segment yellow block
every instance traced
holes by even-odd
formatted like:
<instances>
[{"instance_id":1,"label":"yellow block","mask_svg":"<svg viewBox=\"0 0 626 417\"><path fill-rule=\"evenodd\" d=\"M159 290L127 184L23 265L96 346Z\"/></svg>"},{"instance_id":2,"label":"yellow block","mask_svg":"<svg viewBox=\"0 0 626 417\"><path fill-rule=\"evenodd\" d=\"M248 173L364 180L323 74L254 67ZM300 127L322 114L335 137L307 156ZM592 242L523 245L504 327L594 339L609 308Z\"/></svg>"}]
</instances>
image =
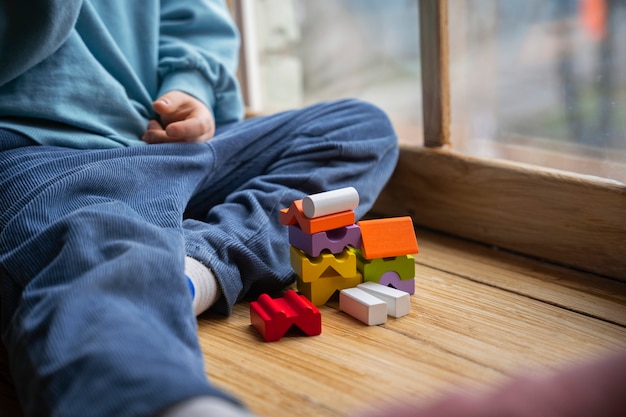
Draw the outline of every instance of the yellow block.
<instances>
[{"instance_id":1,"label":"yellow block","mask_svg":"<svg viewBox=\"0 0 626 417\"><path fill-rule=\"evenodd\" d=\"M357 273L357 266L356 255L347 248L338 254L327 253L323 253L316 257L310 257L302 251L292 246L290 248L290 259L291 265L297 275L302 282L312 282L324 277L333 277L338 276L346 278L354 277Z\"/></svg>"},{"instance_id":2,"label":"yellow block","mask_svg":"<svg viewBox=\"0 0 626 417\"><path fill-rule=\"evenodd\" d=\"M362 275L357 272L356 275L347 278L339 275L328 277L330 276L323 277L318 279L313 282L303 282L298 276L297 283L297 287L299 292L311 301L314 305L319 306L324 305L332 296L335 292L343 289L355 287L362 282Z\"/></svg>"}]
</instances>

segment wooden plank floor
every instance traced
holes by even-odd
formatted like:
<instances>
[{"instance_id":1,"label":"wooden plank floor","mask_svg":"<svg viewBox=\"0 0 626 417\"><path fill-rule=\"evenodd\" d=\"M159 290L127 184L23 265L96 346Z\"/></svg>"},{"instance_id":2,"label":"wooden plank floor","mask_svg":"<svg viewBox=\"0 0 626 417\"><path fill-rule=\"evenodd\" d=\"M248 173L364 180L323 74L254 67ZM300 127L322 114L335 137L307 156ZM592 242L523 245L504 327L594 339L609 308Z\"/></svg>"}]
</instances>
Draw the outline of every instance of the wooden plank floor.
<instances>
[{"instance_id":1,"label":"wooden plank floor","mask_svg":"<svg viewBox=\"0 0 626 417\"><path fill-rule=\"evenodd\" d=\"M368 327L339 311L335 302L322 307L323 334L315 337L305 337L297 331L290 332L278 342L265 344L249 323L248 302L237 305L232 316L227 318L208 313L199 318L199 334L208 374L214 383L244 400L254 413L261 417L300 416L344 416L362 410L371 410L393 400L428 400L457 385L485 390L520 371L549 371L626 347L626 284L523 257L477 244L418 229L420 252L416 257L416 292L412 299L412 310L409 316L389 320L385 325ZM11 410L12 394L7 385L7 377L0 371L0 408L2 416L19 415Z\"/></svg>"},{"instance_id":2,"label":"wooden plank floor","mask_svg":"<svg viewBox=\"0 0 626 417\"><path fill-rule=\"evenodd\" d=\"M409 316L389 320L385 325L368 327L339 311L335 302L322 307L323 333L316 337L305 337L295 330L276 343L264 343L249 323L248 302L237 305L231 318L222 318L209 313L199 318L199 335L205 355L207 370L213 382L241 398L258 416L344 416L358 411L379 408L388 401L427 400L457 386L486 389L517 373L551 371L626 347L626 284L523 257L477 244L417 229L420 252L416 257L416 292L412 299L412 310Z\"/></svg>"}]
</instances>

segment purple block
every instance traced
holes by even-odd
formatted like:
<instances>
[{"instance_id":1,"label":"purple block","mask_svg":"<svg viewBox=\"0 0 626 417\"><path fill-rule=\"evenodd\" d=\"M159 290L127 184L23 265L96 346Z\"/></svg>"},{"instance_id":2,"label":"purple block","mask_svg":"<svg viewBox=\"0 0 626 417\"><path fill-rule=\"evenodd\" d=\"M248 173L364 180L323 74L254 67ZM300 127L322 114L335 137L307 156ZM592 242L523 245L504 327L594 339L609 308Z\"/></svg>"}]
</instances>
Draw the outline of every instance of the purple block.
<instances>
[{"instance_id":1,"label":"purple block","mask_svg":"<svg viewBox=\"0 0 626 417\"><path fill-rule=\"evenodd\" d=\"M349 245L355 248L361 248L361 235L359 226L355 224L331 230L310 234L305 233L298 225L293 225L289 226L289 243L293 246L303 251L308 255L312 257L318 257L325 248L334 254L340 253Z\"/></svg>"},{"instance_id":2,"label":"purple block","mask_svg":"<svg viewBox=\"0 0 626 417\"><path fill-rule=\"evenodd\" d=\"M393 271L387 271L381 275L379 283L381 285L387 286L391 286L396 289L406 292L410 294L414 294L415 290L415 283L414 279L410 279L402 280L397 272Z\"/></svg>"}]
</instances>

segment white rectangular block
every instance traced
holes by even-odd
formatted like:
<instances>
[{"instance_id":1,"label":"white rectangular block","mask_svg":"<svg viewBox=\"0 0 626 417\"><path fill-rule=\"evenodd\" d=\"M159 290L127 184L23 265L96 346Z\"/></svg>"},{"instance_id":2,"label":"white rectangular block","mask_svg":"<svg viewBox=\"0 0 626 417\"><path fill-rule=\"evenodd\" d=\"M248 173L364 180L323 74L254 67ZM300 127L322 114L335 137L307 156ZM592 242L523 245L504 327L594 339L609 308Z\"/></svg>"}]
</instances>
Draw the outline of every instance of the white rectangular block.
<instances>
[{"instance_id":1,"label":"white rectangular block","mask_svg":"<svg viewBox=\"0 0 626 417\"><path fill-rule=\"evenodd\" d=\"M382 300L373 296L366 292L358 288L349 288L340 291L340 310L369 325L376 325L385 323L387 319L387 304Z\"/></svg>"},{"instance_id":2,"label":"white rectangular block","mask_svg":"<svg viewBox=\"0 0 626 417\"><path fill-rule=\"evenodd\" d=\"M372 282L364 282L356 287L385 302L387 306L387 311L390 316L398 318L410 313L410 294L400 290Z\"/></svg>"}]
</instances>

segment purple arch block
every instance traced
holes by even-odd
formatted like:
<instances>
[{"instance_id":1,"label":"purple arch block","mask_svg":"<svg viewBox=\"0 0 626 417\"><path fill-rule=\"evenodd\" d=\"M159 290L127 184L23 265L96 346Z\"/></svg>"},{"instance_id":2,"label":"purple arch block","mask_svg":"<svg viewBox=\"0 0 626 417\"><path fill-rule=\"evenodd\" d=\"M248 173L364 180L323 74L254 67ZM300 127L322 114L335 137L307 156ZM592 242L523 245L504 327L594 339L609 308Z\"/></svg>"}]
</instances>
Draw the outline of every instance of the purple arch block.
<instances>
[{"instance_id":1,"label":"purple arch block","mask_svg":"<svg viewBox=\"0 0 626 417\"><path fill-rule=\"evenodd\" d=\"M406 292L410 294L415 294L415 283L414 279L410 279L402 280L397 272L393 271L387 271L381 275L380 279L379 284L386 286L391 286L396 289Z\"/></svg>"},{"instance_id":2,"label":"purple arch block","mask_svg":"<svg viewBox=\"0 0 626 417\"><path fill-rule=\"evenodd\" d=\"M289 243L293 246L303 251L308 255L312 257L318 257L325 248L334 254L341 253L347 245L357 248L361 248L361 235L359 226L355 224L347 226L313 234L306 234L299 226L295 225L289 226Z\"/></svg>"}]
</instances>

